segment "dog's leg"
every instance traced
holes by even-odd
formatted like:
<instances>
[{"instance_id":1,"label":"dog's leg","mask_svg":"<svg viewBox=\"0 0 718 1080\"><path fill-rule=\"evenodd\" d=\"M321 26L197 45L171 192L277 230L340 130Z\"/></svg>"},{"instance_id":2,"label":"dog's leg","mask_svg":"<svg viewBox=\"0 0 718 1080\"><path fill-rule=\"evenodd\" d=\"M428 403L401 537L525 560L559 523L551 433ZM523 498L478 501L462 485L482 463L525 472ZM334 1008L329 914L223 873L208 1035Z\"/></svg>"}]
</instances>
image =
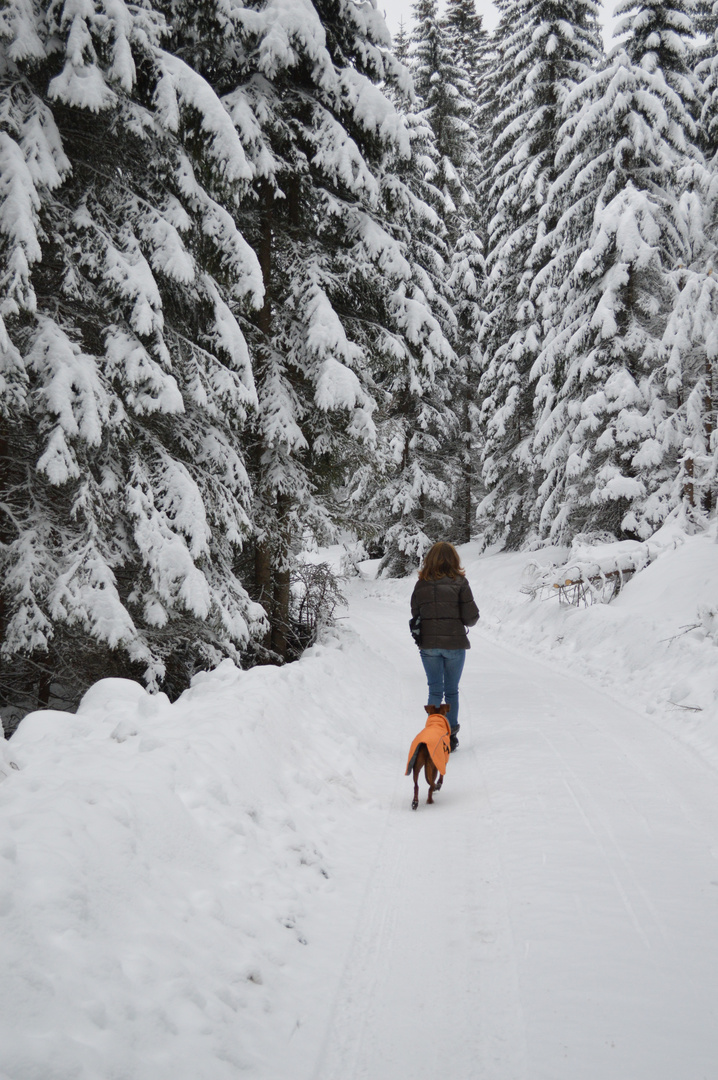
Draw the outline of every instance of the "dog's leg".
<instances>
[{"instance_id":1,"label":"dog's leg","mask_svg":"<svg viewBox=\"0 0 718 1080\"><path fill-rule=\"evenodd\" d=\"M418 781L423 762L423 757L420 751L415 762L413 770L414 790L412 805L412 809L416 810L418 806L419 796L419 792Z\"/></svg>"},{"instance_id":2,"label":"dog's leg","mask_svg":"<svg viewBox=\"0 0 718 1080\"><path fill-rule=\"evenodd\" d=\"M427 800L427 804L433 804L433 794L436 789L435 783L436 779L437 771L436 767L429 757L425 766L425 775L427 782L429 785L429 792Z\"/></svg>"},{"instance_id":3,"label":"dog's leg","mask_svg":"<svg viewBox=\"0 0 718 1080\"><path fill-rule=\"evenodd\" d=\"M425 744L420 744L418 749L413 768L414 790L414 794L412 804L412 809L417 809L419 798L419 789L418 782L422 769L426 770L426 764L430 759Z\"/></svg>"}]
</instances>

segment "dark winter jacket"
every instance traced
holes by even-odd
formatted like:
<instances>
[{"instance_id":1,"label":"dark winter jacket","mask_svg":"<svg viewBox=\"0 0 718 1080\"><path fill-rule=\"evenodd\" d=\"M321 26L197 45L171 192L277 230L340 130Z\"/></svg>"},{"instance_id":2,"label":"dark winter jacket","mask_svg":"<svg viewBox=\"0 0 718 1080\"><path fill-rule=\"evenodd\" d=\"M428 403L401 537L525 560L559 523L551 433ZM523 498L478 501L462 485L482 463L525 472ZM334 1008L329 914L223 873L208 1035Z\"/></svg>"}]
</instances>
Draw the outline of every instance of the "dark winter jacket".
<instances>
[{"instance_id":1,"label":"dark winter jacket","mask_svg":"<svg viewBox=\"0 0 718 1080\"><path fill-rule=\"evenodd\" d=\"M468 582L464 577L452 578L444 576L434 581L419 580L416 584L411 599L411 615L421 614L421 648L468 649L470 645L465 628L475 625L479 618L479 611Z\"/></svg>"}]
</instances>

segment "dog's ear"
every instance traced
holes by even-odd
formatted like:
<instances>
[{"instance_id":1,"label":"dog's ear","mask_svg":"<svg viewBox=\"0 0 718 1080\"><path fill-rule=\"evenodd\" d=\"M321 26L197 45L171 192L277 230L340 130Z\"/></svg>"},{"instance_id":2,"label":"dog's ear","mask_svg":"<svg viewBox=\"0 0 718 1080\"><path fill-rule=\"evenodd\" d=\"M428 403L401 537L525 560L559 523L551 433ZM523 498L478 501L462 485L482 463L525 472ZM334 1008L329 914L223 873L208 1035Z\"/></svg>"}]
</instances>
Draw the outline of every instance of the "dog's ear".
<instances>
[{"instance_id":1,"label":"dog's ear","mask_svg":"<svg viewBox=\"0 0 718 1080\"><path fill-rule=\"evenodd\" d=\"M436 714L440 707L430 704L429 704L425 706L425 712L429 715Z\"/></svg>"},{"instance_id":2,"label":"dog's ear","mask_svg":"<svg viewBox=\"0 0 718 1080\"><path fill-rule=\"evenodd\" d=\"M444 703L440 705L437 711L442 715L447 716L450 711L451 707L449 703Z\"/></svg>"}]
</instances>

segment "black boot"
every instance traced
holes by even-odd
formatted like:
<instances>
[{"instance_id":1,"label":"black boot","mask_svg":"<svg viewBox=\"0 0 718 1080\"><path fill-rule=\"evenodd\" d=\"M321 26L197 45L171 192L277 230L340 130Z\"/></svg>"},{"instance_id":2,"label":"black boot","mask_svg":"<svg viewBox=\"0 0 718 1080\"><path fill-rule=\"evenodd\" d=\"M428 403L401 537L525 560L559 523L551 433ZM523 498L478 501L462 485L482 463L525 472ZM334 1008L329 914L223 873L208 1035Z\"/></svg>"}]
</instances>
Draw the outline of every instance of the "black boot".
<instances>
[{"instance_id":1,"label":"black boot","mask_svg":"<svg viewBox=\"0 0 718 1080\"><path fill-rule=\"evenodd\" d=\"M450 737L450 751L453 752L459 747L458 733L460 729L460 725L458 724L451 728Z\"/></svg>"}]
</instances>

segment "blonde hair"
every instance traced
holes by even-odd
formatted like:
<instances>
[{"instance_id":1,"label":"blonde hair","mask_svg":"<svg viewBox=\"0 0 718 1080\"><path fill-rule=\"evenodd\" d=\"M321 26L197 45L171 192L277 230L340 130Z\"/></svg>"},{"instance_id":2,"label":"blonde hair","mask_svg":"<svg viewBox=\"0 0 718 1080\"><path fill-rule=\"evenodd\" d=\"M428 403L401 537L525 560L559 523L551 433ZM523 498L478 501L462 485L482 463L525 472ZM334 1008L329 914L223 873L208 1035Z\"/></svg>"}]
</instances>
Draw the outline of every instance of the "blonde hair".
<instances>
[{"instance_id":1,"label":"blonde hair","mask_svg":"<svg viewBox=\"0 0 718 1080\"><path fill-rule=\"evenodd\" d=\"M434 581L441 577L447 576L451 578L465 577L465 572L461 566L458 553L452 543L441 541L434 544L426 553L418 576L420 580L429 581Z\"/></svg>"}]
</instances>

